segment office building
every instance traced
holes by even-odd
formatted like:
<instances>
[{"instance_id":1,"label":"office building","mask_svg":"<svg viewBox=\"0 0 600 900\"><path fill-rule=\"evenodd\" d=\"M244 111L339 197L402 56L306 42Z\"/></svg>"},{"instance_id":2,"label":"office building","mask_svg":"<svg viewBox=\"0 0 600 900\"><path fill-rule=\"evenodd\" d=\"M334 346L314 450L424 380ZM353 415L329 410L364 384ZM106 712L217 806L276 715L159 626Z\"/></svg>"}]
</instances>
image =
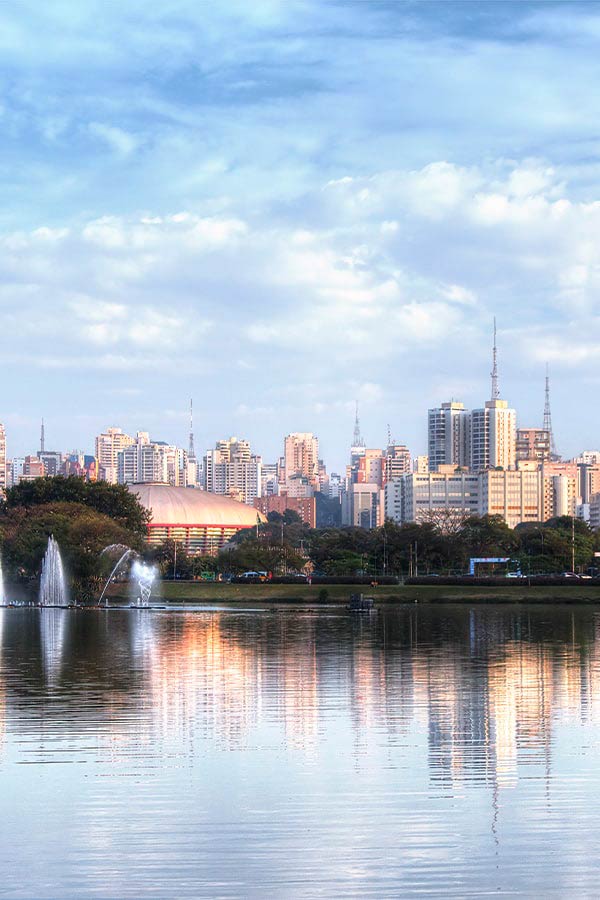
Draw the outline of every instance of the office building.
<instances>
[{"instance_id":1,"label":"office building","mask_svg":"<svg viewBox=\"0 0 600 900\"><path fill-rule=\"evenodd\" d=\"M541 521L540 473L537 469L501 470L488 469L479 474L479 515L501 516L511 529L522 523Z\"/></svg>"}]
</instances>

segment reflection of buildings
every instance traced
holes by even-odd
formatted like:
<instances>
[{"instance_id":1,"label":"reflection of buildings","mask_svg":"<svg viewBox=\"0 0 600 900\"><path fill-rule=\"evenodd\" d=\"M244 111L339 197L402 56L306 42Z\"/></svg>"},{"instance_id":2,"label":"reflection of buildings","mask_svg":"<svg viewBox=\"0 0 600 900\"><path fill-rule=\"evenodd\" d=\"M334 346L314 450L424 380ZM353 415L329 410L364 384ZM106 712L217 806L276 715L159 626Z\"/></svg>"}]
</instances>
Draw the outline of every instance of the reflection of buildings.
<instances>
[{"instance_id":1,"label":"reflection of buildings","mask_svg":"<svg viewBox=\"0 0 600 900\"><path fill-rule=\"evenodd\" d=\"M52 730L69 738L94 732L99 750L115 763L131 752L190 758L202 742L217 749L264 748L294 752L319 762L327 747L354 754L355 766L372 766L374 760L402 769L449 791L469 784L504 789L514 786L526 765L550 777L555 728L600 723L600 629L593 612L475 609L424 609L380 610L376 616L363 619L339 613L283 610L150 613L139 610L77 613L69 610L1 610L3 677L0 681L0 730L3 734L5 709L16 708L10 727L25 729L40 721L39 736ZM94 704L73 702L82 691L93 694ZM17 676L22 659L28 659L27 677Z\"/></svg>"}]
</instances>

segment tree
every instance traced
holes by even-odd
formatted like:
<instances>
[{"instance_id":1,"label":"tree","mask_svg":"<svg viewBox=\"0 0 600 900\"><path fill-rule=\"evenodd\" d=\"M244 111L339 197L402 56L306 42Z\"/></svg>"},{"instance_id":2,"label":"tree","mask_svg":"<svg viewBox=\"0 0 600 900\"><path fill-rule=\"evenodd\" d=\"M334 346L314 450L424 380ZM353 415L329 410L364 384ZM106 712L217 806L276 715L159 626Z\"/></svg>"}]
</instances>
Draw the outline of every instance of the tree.
<instances>
[{"instance_id":1,"label":"tree","mask_svg":"<svg viewBox=\"0 0 600 900\"><path fill-rule=\"evenodd\" d=\"M110 544L124 544L140 551L143 545L139 536L107 516L81 504L69 502L57 502L33 506L29 508L17 507L6 510L0 519L0 536L3 547L3 555L9 575L36 578L40 575L42 560L47 547L48 537L53 534L59 544L64 563L77 599L91 599L97 596L107 575L107 562L100 554Z\"/></svg>"},{"instance_id":2,"label":"tree","mask_svg":"<svg viewBox=\"0 0 600 900\"><path fill-rule=\"evenodd\" d=\"M111 518L123 527L141 537L145 537L150 514L139 502L134 494L124 485L113 485L104 481L88 482L76 476L57 476L23 481L8 490L5 503L6 510L21 507L29 508L41 505L64 502L81 504Z\"/></svg>"}]
</instances>

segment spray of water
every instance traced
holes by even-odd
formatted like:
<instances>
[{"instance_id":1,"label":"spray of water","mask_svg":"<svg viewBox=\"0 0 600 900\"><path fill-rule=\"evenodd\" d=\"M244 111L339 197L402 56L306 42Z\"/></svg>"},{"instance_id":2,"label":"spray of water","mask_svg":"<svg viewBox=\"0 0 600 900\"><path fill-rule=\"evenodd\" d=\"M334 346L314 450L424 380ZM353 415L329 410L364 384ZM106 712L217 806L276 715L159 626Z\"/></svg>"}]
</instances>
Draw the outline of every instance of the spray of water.
<instances>
[{"instance_id":1,"label":"spray of water","mask_svg":"<svg viewBox=\"0 0 600 900\"><path fill-rule=\"evenodd\" d=\"M51 534L48 541L48 546L43 560L40 587L39 600L40 606L68 606L68 593L63 564L58 543Z\"/></svg>"},{"instance_id":2,"label":"spray of water","mask_svg":"<svg viewBox=\"0 0 600 900\"><path fill-rule=\"evenodd\" d=\"M131 548L125 548L124 551L113 568L106 582L98 602L101 605L111 581L116 577L119 571L124 565L127 560L134 552ZM103 554L109 550L123 549L124 545L112 545L101 552L104 553ZM106 595L105 605L108 605L108 598Z\"/></svg>"},{"instance_id":3,"label":"spray of water","mask_svg":"<svg viewBox=\"0 0 600 900\"><path fill-rule=\"evenodd\" d=\"M136 606L147 607L151 596L153 584L157 577L158 571L156 566L144 563L137 558L133 563L131 569L131 582L133 598Z\"/></svg>"},{"instance_id":4,"label":"spray of water","mask_svg":"<svg viewBox=\"0 0 600 900\"><path fill-rule=\"evenodd\" d=\"M1 558L0 560L0 606L5 606L6 604L5 588L4 583L4 579Z\"/></svg>"}]
</instances>

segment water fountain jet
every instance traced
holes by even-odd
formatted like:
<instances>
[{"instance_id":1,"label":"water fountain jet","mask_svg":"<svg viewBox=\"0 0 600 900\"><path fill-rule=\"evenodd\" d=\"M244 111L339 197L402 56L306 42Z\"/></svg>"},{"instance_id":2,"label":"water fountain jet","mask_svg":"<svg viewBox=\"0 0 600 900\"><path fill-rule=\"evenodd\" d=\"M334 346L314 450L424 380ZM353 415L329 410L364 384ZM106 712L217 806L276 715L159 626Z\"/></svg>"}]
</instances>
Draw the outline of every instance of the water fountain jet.
<instances>
[{"instance_id":1,"label":"water fountain jet","mask_svg":"<svg viewBox=\"0 0 600 900\"><path fill-rule=\"evenodd\" d=\"M48 546L42 564L39 598L39 606L45 606L63 607L68 605L68 593L63 564L58 543L52 535L48 538Z\"/></svg>"}]
</instances>

